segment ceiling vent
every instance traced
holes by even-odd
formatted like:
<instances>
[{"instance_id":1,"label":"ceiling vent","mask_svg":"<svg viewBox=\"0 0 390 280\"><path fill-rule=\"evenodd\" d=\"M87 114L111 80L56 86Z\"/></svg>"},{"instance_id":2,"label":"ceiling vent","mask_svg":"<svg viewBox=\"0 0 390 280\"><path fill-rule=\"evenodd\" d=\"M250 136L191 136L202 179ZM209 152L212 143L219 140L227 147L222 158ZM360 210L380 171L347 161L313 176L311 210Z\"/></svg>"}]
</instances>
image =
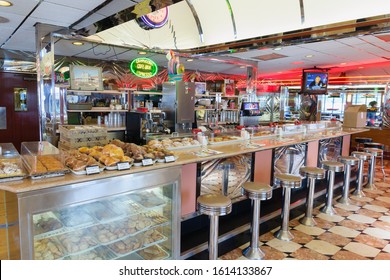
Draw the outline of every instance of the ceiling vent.
<instances>
[{"instance_id":1,"label":"ceiling vent","mask_svg":"<svg viewBox=\"0 0 390 280\"><path fill-rule=\"evenodd\" d=\"M287 57L287 56L280 54L276 53L272 53L270 54L258 56L252 57L255 59L263 61L267 61L283 58Z\"/></svg>"}]
</instances>

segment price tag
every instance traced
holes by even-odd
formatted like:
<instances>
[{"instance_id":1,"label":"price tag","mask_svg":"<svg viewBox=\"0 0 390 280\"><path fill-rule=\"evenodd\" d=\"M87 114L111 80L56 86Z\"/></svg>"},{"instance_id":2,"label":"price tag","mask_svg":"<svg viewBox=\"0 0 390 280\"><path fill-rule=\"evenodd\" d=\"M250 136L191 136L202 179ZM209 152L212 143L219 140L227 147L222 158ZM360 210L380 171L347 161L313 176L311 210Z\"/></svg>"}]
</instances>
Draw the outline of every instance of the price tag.
<instances>
[{"instance_id":1,"label":"price tag","mask_svg":"<svg viewBox=\"0 0 390 280\"><path fill-rule=\"evenodd\" d=\"M101 173L100 172L99 166L95 165L96 166L90 166L86 167L86 174L89 175Z\"/></svg>"},{"instance_id":2,"label":"price tag","mask_svg":"<svg viewBox=\"0 0 390 280\"><path fill-rule=\"evenodd\" d=\"M151 159L143 159L142 162L143 166L153 165L154 163L155 162Z\"/></svg>"},{"instance_id":3,"label":"price tag","mask_svg":"<svg viewBox=\"0 0 390 280\"><path fill-rule=\"evenodd\" d=\"M117 166L118 170L123 170L130 169L130 165L129 162L121 162L117 163Z\"/></svg>"},{"instance_id":4,"label":"price tag","mask_svg":"<svg viewBox=\"0 0 390 280\"><path fill-rule=\"evenodd\" d=\"M165 156L165 161L166 163L170 162L174 162L175 161L175 157L173 156Z\"/></svg>"}]
</instances>

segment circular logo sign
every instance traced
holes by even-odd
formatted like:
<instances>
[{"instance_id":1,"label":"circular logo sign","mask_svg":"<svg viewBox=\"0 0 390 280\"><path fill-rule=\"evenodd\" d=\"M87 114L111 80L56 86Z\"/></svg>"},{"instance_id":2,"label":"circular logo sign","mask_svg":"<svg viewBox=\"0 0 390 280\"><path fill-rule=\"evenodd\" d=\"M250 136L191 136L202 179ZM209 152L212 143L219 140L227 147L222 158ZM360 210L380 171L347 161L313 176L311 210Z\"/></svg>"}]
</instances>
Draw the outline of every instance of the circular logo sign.
<instances>
[{"instance_id":1,"label":"circular logo sign","mask_svg":"<svg viewBox=\"0 0 390 280\"><path fill-rule=\"evenodd\" d=\"M138 77L143 78L150 78L156 75L158 71L158 67L156 63L150 59L148 58L136 58L131 62L129 67L132 74L133 74Z\"/></svg>"}]
</instances>

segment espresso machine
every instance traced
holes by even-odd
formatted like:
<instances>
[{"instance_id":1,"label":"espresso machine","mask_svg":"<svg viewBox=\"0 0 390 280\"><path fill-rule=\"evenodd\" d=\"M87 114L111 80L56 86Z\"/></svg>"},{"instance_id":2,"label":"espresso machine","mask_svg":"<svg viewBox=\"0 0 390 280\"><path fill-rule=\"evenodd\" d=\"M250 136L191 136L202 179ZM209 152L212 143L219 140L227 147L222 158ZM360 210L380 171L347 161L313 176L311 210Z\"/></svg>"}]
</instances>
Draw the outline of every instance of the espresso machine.
<instances>
[{"instance_id":1,"label":"espresso machine","mask_svg":"<svg viewBox=\"0 0 390 280\"><path fill-rule=\"evenodd\" d=\"M242 102L241 106L240 117L240 125L245 126L257 126L260 121L260 117L264 114L260 110L259 106L259 102Z\"/></svg>"},{"instance_id":2,"label":"espresso machine","mask_svg":"<svg viewBox=\"0 0 390 280\"><path fill-rule=\"evenodd\" d=\"M171 133L171 130L167 127L166 122L166 113L162 111L157 111L141 112L136 111L132 112L126 112L126 141L138 144L146 144L146 139L150 136L169 134Z\"/></svg>"}]
</instances>

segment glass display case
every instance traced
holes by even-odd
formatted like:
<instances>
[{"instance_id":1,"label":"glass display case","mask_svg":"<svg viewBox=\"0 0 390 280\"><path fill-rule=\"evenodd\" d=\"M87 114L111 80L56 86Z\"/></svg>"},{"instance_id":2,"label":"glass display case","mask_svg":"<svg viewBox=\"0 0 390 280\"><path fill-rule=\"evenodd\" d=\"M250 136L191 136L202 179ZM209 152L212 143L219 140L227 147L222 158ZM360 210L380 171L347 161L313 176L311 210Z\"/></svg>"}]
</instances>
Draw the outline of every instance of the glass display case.
<instances>
[{"instance_id":1,"label":"glass display case","mask_svg":"<svg viewBox=\"0 0 390 280\"><path fill-rule=\"evenodd\" d=\"M34 179L46 177L52 177L61 176L65 174L68 170L63 164L61 159L61 155L58 149L47 141L39 141L37 142L23 142L21 145L21 153L23 162L30 176Z\"/></svg>"},{"instance_id":2,"label":"glass display case","mask_svg":"<svg viewBox=\"0 0 390 280\"><path fill-rule=\"evenodd\" d=\"M57 260L107 260L116 259L145 260L178 259L180 255L179 245L180 203L179 186L180 168L173 167L165 169L119 176L82 183L58 187L29 193L18 194L19 214L20 250L22 259Z\"/></svg>"},{"instance_id":3,"label":"glass display case","mask_svg":"<svg viewBox=\"0 0 390 280\"><path fill-rule=\"evenodd\" d=\"M20 180L24 178L26 174L23 169L21 160L20 155L12 143L0 143L0 182L9 181Z\"/></svg>"}]
</instances>

